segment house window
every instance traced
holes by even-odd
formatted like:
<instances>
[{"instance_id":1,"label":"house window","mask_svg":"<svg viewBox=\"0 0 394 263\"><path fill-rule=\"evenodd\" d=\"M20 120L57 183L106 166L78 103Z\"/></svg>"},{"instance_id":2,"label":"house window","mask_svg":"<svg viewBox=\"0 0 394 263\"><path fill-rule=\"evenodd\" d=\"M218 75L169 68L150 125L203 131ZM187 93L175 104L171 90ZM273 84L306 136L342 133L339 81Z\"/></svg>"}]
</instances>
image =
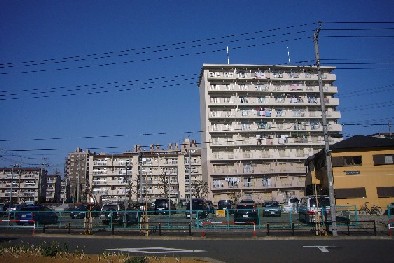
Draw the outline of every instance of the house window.
<instances>
[{"instance_id":1,"label":"house window","mask_svg":"<svg viewBox=\"0 0 394 263\"><path fill-rule=\"evenodd\" d=\"M378 155L373 155L374 164L375 166L382 165L390 165L394 164L394 155L392 154L380 154Z\"/></svg>"},{"instance_id":2,"label":"house window","mask_svg":"<svg viewBox=\"0 0 394 263\"><path fill-rule=\"evenodd\" d=\"M362 156L338 156L332 158L332 163L333 167L337 167L354 166L361 166L362 164Z\"/></svg>"},{"instance_id":3,"label":"house window","mask_svg":"<svg viewBox=\"0 0 394 263\"><path fill-rule=\"evenodd\" d=\"M366 191L365 187L360 187L358 188L351 188L335 189L335 198L339 199L356 198L366 198Z\"/></svg>"},{"instance_id":4,"label":"house window","mask_svg":"<svg viewBox=\"0 0 394 263\"><path fill-rule=\"evenodd\" d=\"M385 198L394 197L394 187L377 187L377 193L379 198Z\"/></svg>"}]
</instances>

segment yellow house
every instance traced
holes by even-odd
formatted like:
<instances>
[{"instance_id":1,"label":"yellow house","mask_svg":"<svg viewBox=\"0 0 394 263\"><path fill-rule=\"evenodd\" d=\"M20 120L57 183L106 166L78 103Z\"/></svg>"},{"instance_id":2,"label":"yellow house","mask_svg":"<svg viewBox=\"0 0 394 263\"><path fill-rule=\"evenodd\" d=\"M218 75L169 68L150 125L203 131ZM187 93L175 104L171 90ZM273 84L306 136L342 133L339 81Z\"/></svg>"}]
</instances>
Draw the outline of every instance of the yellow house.
<instances>
[{"instance_id":1,"label":"yellow house","mask_svg":"<svg viewBox=\"0 0 394 263\"><path fill-rule=\"evenodd\" d=\"M387 205L394 202L394 139L372 137L358 135L337 143L330 147L332 161L334 184L334 191L337 205L356 205L358 209L368 201L368 208L373 205L377 205L381 207L383 211L387 209ZM306 187L306 195L314 194L315 189L318 194L328 194L328 188L324 152L323 150L308 158L305 164L307 166Z\"/></svg>"}]
</instances>

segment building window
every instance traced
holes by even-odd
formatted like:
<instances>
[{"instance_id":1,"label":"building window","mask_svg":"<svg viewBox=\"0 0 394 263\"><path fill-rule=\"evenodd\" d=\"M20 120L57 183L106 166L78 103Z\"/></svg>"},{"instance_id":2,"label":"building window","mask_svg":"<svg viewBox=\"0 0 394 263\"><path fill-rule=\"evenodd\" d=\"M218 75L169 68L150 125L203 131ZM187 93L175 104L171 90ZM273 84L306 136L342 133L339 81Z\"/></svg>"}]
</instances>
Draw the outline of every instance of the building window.
<instances>
[{"instance_id":1,"label":"building window","mask_svg":"<svg viewBox=\"0 0 394 263\"><path fill-rule=\"evenodd\" d=\"M354 166L361 166L362 164L362 156L338 156L332 158L332 163L333 167L337 167Z\"/></svg>"},{"instance_id":2,"label":"building window","mask_svg":"<svg viewBox=\"0 0 394 263\"><path fill-rule=\"evenodd\" d=\"M380 154L378 155L373 155L374 164L375 166L382 165L390 165L394 164L394 155L392 154Z\"/></svg>"},{"instance_id":3,"label":"building window","mask_svg":"<svg viewBox=\"0 0 394 263\"><path fill-rule=\"evenodd\" d=\"M366 198L366 192L365 187L360 187L358 188L351 188L335 189L335 198L339 199L358 198Z\"/></svg>"},{"instance_id":4,"label":"building window","mask_svg":"<svg viewBox=\"0 0 394 263\"><path fill-rule=\"evenodd\" d=\"M394 187L377 187L377 194L379 198L385 198L394 197Z\"/></svg>"}]
</instances>

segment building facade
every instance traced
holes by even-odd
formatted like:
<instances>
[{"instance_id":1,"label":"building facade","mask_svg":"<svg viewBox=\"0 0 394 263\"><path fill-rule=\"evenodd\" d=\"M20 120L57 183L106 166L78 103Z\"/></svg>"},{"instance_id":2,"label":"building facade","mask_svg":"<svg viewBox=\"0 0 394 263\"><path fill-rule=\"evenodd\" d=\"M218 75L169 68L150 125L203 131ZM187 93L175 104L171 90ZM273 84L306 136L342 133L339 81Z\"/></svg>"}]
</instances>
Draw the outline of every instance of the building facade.
<instances>
[{"instance_id":1,"label":"building facade","mask_svg":"<svg viewBox=\"0 0 394 263\"><path fill-rule=\"evenodd\" d=\"M89 183L90 181L89 176L90 172L89 157L92 153L89 151L84 151L78 147L75 152L69 153L66 160L65 177L68 180L70 188L70 197L71 202L82 202L86 201L86 192L90 191L90 187Z\"/></svg>"},{"instance_id":2,"label":"building facade","mask_svg":"<svg viewBox=\"0 0 394 263\"><path fill-rule=\"evenodd\" d=\"M365 202L369 202L368 206L377 205L383 209L387 208L387 204L394 203L394 140L392 139L358 135L333 145L330 147L332 159L335 199L336 197L336 204L345 206L350 205L355 205L359 209ZM328 188L325 158L323 152L319 152L309 158L306 163L308 169L306 194L313 194L315 189L321 194L328 194Z\"/></svg>"},{"instance_id":3,"label":"building facade","mask_svg":"<svg viewBox=\"0 0 394 263\"><path fill-rule=\"evenodd\" d=\"M60 202L61 186L61 178L60 174L56 173L57 174L52 174L47 176L46 196L46 202L56 203Z\"/></svg>"},{"instance_id":4,"label":"building facade","mask_svg":"<svg viewBox=\"0 0 394 263\"><path fill-rule=\"evenodd\" d=\"M67 177L63 178L62 177L60 184L60 202L64 203L69 202L71 202L70 193L70 188L69 181Z\"/></svg>"},{"instance_id":5,"label":"building facade","mask_svg":"<svg viewBox=\"0 0 394 263\"><path fill-rule=\"evenodd\" d=\"M158 198L169 198L176 203L182 199L186 199L190 197L190 188L192 197L202 197L207 194L204 187L205 183L202 180L201 161L201 150L194 140L186 139L181 145L175 144L171 144L166 148L156 145L152 145L149 147L135 146L132 151L117 154L97 153L89 152L86 169L90 173L85 177L90 179L80 188L90 189L83 194L92 193L97 203L121 202L130 203L150 201L151 202ZM67 179L70 184L70 189L75 189L76 180ZM81 200L86 200L86 197L81 197Z\"/></svg>"},{"instance_id":6,"label":"building facade","mask_svg":"<svg viewBox=\"0 0 394 263\"><path fill-rule=\"evenodd\" d=\"M40 168L24 168L17 166L19 167L4 168L0 168L0 202L6 203L10 203L15 204L27 202L45 202L46 195L47 177L47 170Z\"/></svg>"},{"instance_id":7,"label":"building facade","mask_svg":"<svg viewBox=\"0 0 394 263\"><path fill-rule=\"evenodd\" d=\"M304 195L305 179L306 171L303 163L307 157L319 151L324 145L321 105L317 71L316 67L264 65L203 64L199 84L200 96L200 111L202 135L202 172L209 186L210 199L216 202L222 199L232 199L236 201L245 197L251 197L258 202L273 200L282 201L293 196L299 197ZM338 88L334 85L336 78L333 67L321 67L322 79L330 144L340 141L342 128L338 121L341 116L337 108L339 101L335 96Z\"/></svg>"}]
</instances>

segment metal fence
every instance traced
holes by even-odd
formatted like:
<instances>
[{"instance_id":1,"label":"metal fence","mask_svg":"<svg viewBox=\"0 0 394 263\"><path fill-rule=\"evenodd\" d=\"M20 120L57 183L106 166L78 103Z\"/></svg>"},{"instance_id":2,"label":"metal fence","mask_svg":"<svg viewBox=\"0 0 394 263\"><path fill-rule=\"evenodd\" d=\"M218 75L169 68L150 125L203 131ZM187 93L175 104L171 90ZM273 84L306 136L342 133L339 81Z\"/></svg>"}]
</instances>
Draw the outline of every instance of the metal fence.
<instances>
[{"instance_id":1,"label":"metal fence","mask_svg":"<svg viewBox=\"0 0 394 263\"><path fill-rule=\"evenodd\" d=\"M41 216L23 219L23 211L14 211L4 214L0 223L0 229L8 229L25 228L32 225L35 230L47 233L84 233L89 234L108 233L112 234L119 233L154 235L190 235L200 234L204 236L208 235L229 234L242 231L253 234L253 236L260 235L268 236L273 235L315 235L317 229L322 229L329 233L330 220L319 220L319 226L314 223L310 224L300 221L297 211L281 212L280 216L264 216L264 208L257 208L256 220L237 221L234 217L236 210L220 210L208 214L204 211L193 211L192 218L188 217L190 211L186 209L171 210L151 211L135 210L113 211L102 212L98 211L87 212L78 210L72 211L35 211ZM337 206L337 217L347 219L338 222L338 231L346 235L357 234L376 234L380 230L375 220L360 220L356 206ZM56 223L47 219L54 213L56 217ZM393 216L389 211L389 218ZM387 223L385 227L387 232Z\"/></svg>"}]
</instances>

